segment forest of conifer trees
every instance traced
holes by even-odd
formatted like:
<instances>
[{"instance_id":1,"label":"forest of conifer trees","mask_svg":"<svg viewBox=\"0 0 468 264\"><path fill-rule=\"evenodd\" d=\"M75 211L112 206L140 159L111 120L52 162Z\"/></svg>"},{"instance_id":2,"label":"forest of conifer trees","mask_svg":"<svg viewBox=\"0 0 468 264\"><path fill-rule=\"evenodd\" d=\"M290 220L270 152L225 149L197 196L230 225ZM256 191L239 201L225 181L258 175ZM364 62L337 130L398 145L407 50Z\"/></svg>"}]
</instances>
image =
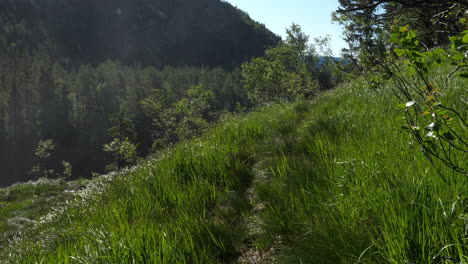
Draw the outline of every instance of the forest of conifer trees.
<instances>
[{"instance_id":1,"label":"forest of conifer trees","mask_svg":"<svg viewBox=\"0 0 468 264\"><path fill-rule=\"evenodd\" d=\"M191 1L123 1L1 1L0 6L0 125L0 186L44 176L53 177L69 177L70 165L73 177L89 177L91 172L102 172L120 158L118 149L109 147L116 137L120 145L125 140L135 148L135 156L144 156L181 139L196 135L227 111L240 111L248 106L247 96L241 88L239 64L255 56L261 56L266 48L276 45L280 39L262 25L255 22L245 13L222 1L205 0L196 3ZM39 143L50 142L46 158L38 155Z\"/></svg>"},{"instance_id":2,"label":"forest of conifer trees","mask_svg":"<svg viewBox=\"0 0 468 264\"><path fill-rule=\"evenodd\" d=\"M54 63L48 55L34 56L25 53L12 57L1 58L0 83L1 106L0 111L1 150L0 159L7 161L2 169L9 180L3 179L6 184L16 180L29 180L28 172L37 159L34 154L37 143L41 140L51 139L56 146L45 167L54 168L57 176L61 176L61 162L66 161L71 163L74 175L85 176L92 171L101 171L112 159L103 153L102 146L112 140L110 129L118 124L123 117L130 121L125 136L130 138L135 145L138 141L138 152L140 156L148 154L151 149L154 140L159 140L161 148L173 143L179 138L193 135L177 135L176 127L180 126L182 122L198 122L198 126L206 127L209 122L216 120L223 111L233 111L240 110L247 105L246 95L240 88L240 78L239 71L227 72L220 68L211 69L190 67L157 69L153 67L125 66L117 62L109 60L97 66L83 65L76 70L67 71L60 64ZM198 113L190 108L203 94L186 94L193 87L198 87L211 95L208 100L199 103L201 107L208 107L210 114ZM112 117L120 112L122 113L120 119ZM161 133L157 130L171 131L171 133ZM192 129L194 135L200 130ZM153 109L157 103L159 109Z\"/></svg>"}]
</instances>

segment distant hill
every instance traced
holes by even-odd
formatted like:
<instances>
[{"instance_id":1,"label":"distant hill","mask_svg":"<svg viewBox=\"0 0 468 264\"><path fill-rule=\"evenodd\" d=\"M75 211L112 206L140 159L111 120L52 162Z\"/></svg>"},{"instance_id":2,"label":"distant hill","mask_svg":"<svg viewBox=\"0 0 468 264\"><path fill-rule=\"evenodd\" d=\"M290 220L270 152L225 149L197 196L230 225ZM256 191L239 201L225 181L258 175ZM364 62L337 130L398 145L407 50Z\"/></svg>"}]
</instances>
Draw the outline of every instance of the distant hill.
<instances>
[{"instance_id":1,"label":"distant hill","mask_svg":"<svg viewBox=\"0 0 468 264\"><path fill-rule=\"evenodd\" d=\"M319 56L318 59L319 59L319 63L322 64L328 61L329 60L335 61L338 62L346 62L346 60L340 57L333 57L323 56Z\"/></svg>"},{"instance_id":2,"label":"distant hill","mask_svg":"<svg viewBox=\"0 0 468 264\"><path fill-rule=\"evenodd\" d=\"M161 65L220 66L226 68L231 68L254 56L261 56L266 48L277 44L280 39L263 25L254 21L244 12L221 0L48 0L2 0L0 6L0 50L6 51L13 41L20 47L26 47L31 50L44 49L65 65L78 65L86 63L97 64L108 58L116 59L128 64Z\"/></svg>"}]
</instances>

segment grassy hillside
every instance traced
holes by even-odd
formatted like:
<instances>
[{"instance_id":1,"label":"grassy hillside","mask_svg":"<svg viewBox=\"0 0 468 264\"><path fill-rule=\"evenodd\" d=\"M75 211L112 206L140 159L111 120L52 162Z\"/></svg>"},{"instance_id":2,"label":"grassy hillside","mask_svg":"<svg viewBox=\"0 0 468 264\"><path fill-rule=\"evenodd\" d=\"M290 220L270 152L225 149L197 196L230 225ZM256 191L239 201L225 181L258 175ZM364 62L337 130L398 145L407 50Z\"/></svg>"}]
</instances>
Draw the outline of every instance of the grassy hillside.
<instances>
[{"instance_id":1,"label":"grassy hillside","mask_svg":"<svg viewBox=\"0 0 468 264\"><path fill-rule=\"evenodd\" d=\"M44 194L31 192L35 185L17 185L0 191L0 231L8 230L9 235L0 237L0 262L9 263L263 263L374 263L466 263L468 259L468 178L442 168L443 178L436 173L396 120L402 114L394 106L398 104L389 87L373 90L366 88L365 82L357 80L321 96L314 101L268 107L244 116L230 116L199 139L183 143L125 172L100 177L88 182L74 183L48 182L47 199L31 199ZM451 95L454 104L466 104L466 82L454 81L446 93ZM11 219L20 214L31 223L26 227L13 226ZM53 206L50 211L35 211L34 206ZM462 153L457 159L468 160ZM11 195L18 192L28 195L17 196ZM31 215L28 211L40 212Z\"/></svg>"}]
</instances>

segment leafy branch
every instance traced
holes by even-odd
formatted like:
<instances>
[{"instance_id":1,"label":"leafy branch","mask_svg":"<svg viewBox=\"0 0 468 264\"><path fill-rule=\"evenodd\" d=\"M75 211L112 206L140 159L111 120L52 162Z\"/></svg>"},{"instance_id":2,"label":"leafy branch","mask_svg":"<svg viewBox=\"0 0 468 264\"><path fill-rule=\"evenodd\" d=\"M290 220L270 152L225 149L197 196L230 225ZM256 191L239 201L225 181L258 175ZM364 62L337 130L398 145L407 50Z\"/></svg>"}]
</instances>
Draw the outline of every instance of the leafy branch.
<instances>
[{"instance_id":1,"label":"leafy branch","mask_svg":"<svg viewBox=\"0 0 468 264\"><path fill-rule=\"evenodd\" d=\"M468 175L468 166L454 157L455 153L468 153L467 127L467 119L465 114L454 108L444 104L444 95L442 91L448 89L448 80L454 78L468 78L468 67L466 61L466 57L468 53L468 30L457 36L451 37L452 46L451 50L437 49L430 51L420 51L420 44L417 38L416 32L405 26L394 29L389 41L397 46L393 51L397 57L403 59L409 73L410 82L404 72L399 71L400 66L394 62L385 62L382 67L394 82L395 93L403 95L399 97L402 103L396 106L404 112L403 119L404 123L403 127L410 132L415 140L421 147L425 155L433 164L433 159L438 160L453 170L464 175ZM443 60L449 60L452 65L456 67L446 78L444 87L437 87L431 79L430 70L436 66L441 65Z\"/></svg>"}]
</instances>

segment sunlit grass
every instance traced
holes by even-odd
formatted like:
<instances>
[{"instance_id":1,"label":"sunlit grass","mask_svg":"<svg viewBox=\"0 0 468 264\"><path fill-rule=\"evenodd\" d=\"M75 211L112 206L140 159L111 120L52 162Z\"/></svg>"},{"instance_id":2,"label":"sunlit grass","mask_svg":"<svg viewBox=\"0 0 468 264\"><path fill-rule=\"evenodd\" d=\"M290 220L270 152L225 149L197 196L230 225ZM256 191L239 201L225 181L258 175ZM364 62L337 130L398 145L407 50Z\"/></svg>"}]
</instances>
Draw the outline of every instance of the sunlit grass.
<instances>
[{"instance_id":1,"label":"sunlit grass","mask_svg":"<svg viewBox=\"0 0 468 264\"><path fill-rule=\"evenodd\" d=\"M3 256L8 256L10 263L193 263L214 263L234 261L238 257L244 237L243 214L248 214L251 207L245 193L252 179L251 166L256 163L257 157L265 155L259 149L262 141L284 134L298 126L300 119L290 107L276 106L274 110L276 118L272 120L267 112L259 111L248 116L234 117L212 129L205 137L188 142L183 142L173 149L160 153L159 156L123 173L97 179L89 186L64 204L43 222L30 229L26 235L20 236L2 251ZM289 123L288 127L284 126L285 120Z\"/></svg>"},{"instance_id":2,"label":"sunlit grass","mask_svg":"<svg viewBox=\"0 0 468 264\"><path fill-rule=\"evenodd\" d=\"M227 117L201 138L182 143L124 172L100 177L86 183L86 188L53 203L52 210L45 209L35 216L30 216L32 223L19 234L9 236L9 243L0 249L0 262L9 263L234 263L245 250L266 250L275 248L276 259L282 263L466 263L468 253L468 179L440 166L442 175L438 174L396 120L401 113L395 107L397 103L389 87L378 90L367 89L365 82L357 80L312 101L267 107L244 116ZM19 212L37 202L34 197L53 192L56 198L68 187L62 183L55 183L36 194L31 187L16 187L0 191L0 197L15 202L0 208L0 230L6 230L7 219L14 219L14 212ZM448 93L455 104L462 104L466 82L458 81ZM466 160L466 155L456 154L457 159ZM258 230L251 233L252 221Z\"/></svg>"},{"instance_id":3,"label":"sunlit grass","mask_svg":"<svg viewBox=\"0 0 468 264\"><path fill-rule=\"evenodd\" d=\"M269 205L263 214L265 235L270 237L271 245L281 247L283 263L363 263L462 263L466 262L468 253L467 212L468 178L441 166L442 176L438 174L404 130L400 130L397 118L401 114L395 108L397 102L388 87L378 91L366 89L364 83L355 82L339 90L333 97L322 100L312 109L310 119L303 123L303 130L297 131L299 140L295 142L296 149L286 150L271 161L270 180L258 187L261 199ZM450 92L455 104L466 98L466 81ZM467 160L467 154L457 153L454 159Z\"/></svg>"}]
</instances>

